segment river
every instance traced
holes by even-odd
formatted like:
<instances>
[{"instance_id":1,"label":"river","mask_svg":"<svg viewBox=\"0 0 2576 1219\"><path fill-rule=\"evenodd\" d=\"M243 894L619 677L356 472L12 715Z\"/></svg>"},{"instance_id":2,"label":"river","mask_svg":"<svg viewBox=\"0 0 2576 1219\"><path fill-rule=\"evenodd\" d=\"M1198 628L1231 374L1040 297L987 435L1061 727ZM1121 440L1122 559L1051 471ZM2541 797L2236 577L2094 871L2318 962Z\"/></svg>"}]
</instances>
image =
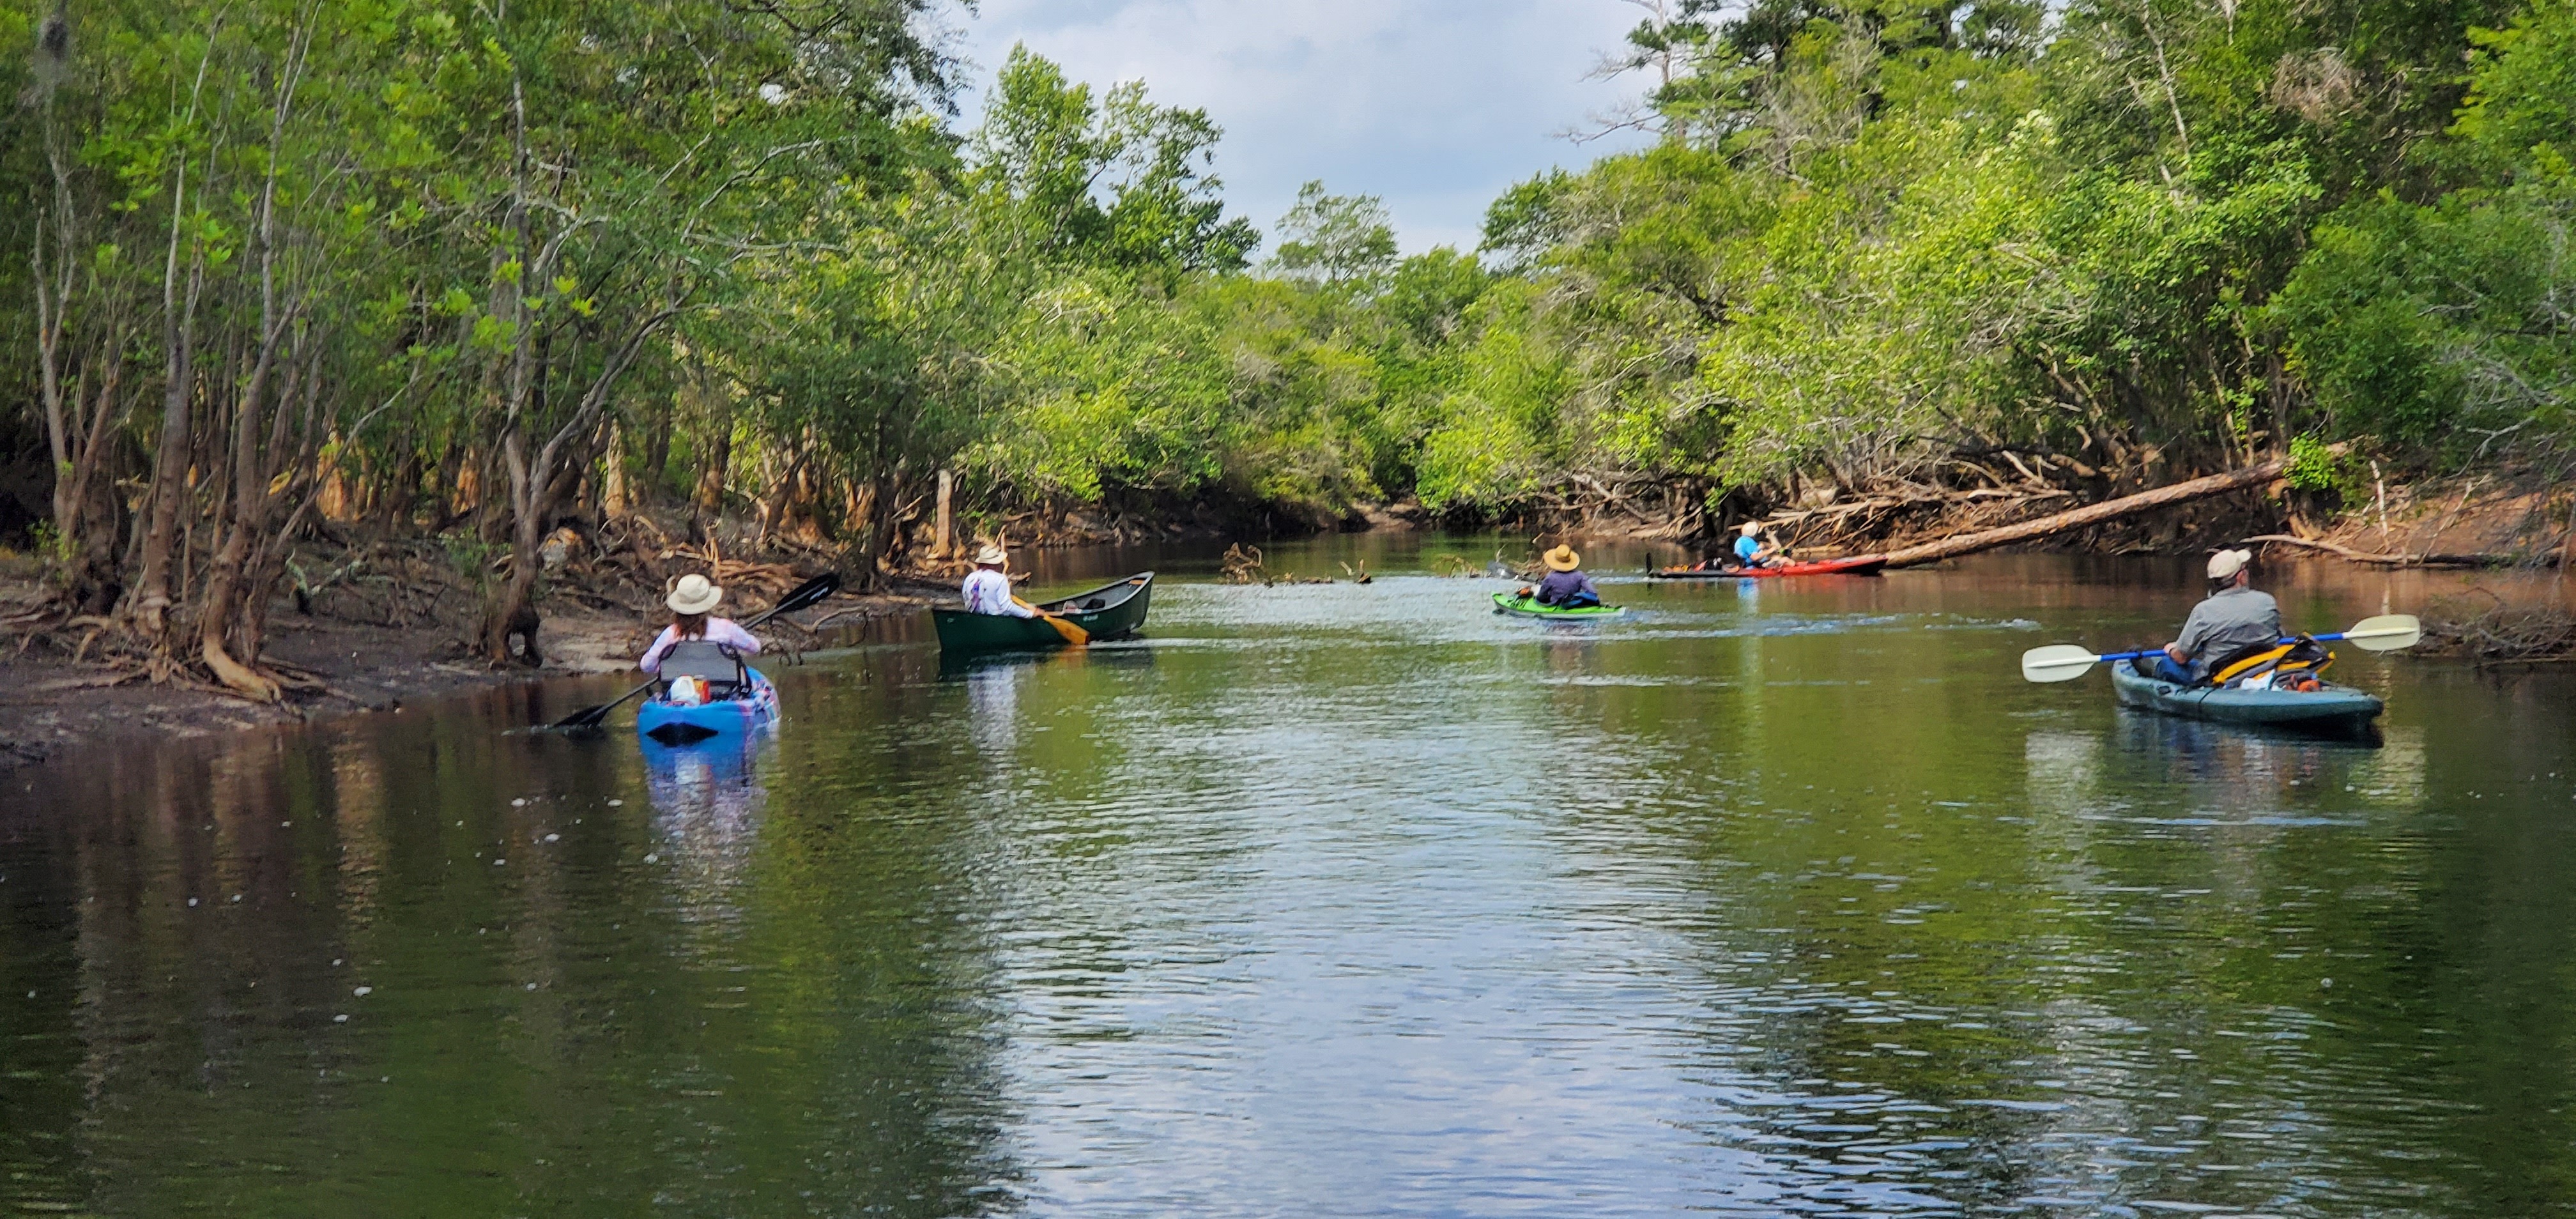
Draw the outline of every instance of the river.
<instances>
[{"instance_id":1,"label":"river","mask_svg":"<svg viewBox=\"0 0 2576 1219\"><path fill-rule=\"evenodd\" d=\"M1488 557L1494 540L1369 535L1271 547L1271 566L1329 575L1366 558L1373 584L1222 586L1207 553L1040 555L1044 589L1135 566L1162 567L1144 640L944 670L925 623L897 623L777 673L787 723L748 749L647 750L624 728L583 740L509 731L620 689L614 680L529 687L289 730L93 750L9 775L0 815L0 1206L91 1215L1302 1215L2025 1214L2528 1215L2576 1208L2576 684L2560 673L2346 652L2335 674L2391 699L2377 739L2318 741L2115 710L2106 679L2028 686L2014 661L2039 643L2154 644L2195 596L2183 562L2009 555L1872 579L1648 585L1635 547L1593 557L1625 620L1568 629L1488 613L1498 582L1428 574ZM2261 575L2305 630L2459 594L2466 578L2309 566Z\"/></svg>"}]
</instances>

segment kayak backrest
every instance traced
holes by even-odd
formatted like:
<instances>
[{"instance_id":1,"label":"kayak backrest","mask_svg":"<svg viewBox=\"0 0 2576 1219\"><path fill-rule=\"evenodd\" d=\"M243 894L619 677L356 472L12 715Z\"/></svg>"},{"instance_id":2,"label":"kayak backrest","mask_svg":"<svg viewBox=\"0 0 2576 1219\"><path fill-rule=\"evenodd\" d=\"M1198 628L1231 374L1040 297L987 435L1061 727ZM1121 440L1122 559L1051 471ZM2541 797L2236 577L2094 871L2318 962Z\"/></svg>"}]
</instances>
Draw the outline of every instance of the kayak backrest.
<instances>
[{"instance_id":1,"label":"kayak backrest","mask_svg":"<svg viewBox=\"0 0 2576 1219\"><path fill-rule=\"evenodd\" d=\"M2264 647L2260 645L2239 653L2215 672L2211 684L2223 686L2238 685L2268 673L2278 675L2297 671L2320 672L2333 662L2332 653L2312 639L2302 636L2291 643Z\"/></svg>"},{"instance_id":2,"label":"kayak backrest","mask_svg":"<svg viewBox=\"0 0 2576 1219\"><path fill-rule=\"evenodd\" d=\"M748 674L739 654L734 648L701 639L682 641L674 645L661 662L657 677L666 684L679 677L696 677L707 681L711 686L738 687L748 684Z\"/></svg>"}]
</instances>

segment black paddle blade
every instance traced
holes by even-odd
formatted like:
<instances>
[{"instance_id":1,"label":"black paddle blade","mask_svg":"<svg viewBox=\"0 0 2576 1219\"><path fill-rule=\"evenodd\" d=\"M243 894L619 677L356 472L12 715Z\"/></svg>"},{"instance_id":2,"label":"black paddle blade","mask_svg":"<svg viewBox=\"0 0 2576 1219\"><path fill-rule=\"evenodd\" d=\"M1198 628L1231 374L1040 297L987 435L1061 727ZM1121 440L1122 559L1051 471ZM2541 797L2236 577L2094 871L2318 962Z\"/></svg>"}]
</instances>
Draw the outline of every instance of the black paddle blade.
<instances>
[{"instance_id":1,"label":"black paddle blade","mask_svg":"<svg viewBox=\"0 0 2576 1219\"><path fill-rule=\"evenodd\" d=\"M567 731L597 728L603 723L606 715L617 703L606 703L586 707L548 726L550 730Z\"/></svg>"},{"instance_id":2,"label":"black paddle blade","mask_svg":"<svg viewBox=\"0 0 2576 1219\"><path fill-rule=\"evenodd\" d=\"M717 730L683 722L673 722L657 726L645 734L664 746L687 746L720 735Z\"/></svg>"},{"instance_id":3,"label":"black paddle blade","mask_svg":"<svg viewBox=\"0 0 2576 1219\"><path fill-rule=\"evenodd\" d=\"M838 573L827 572L800 585L788 593L774 606L762 615L762 619L808 607L827 598L840 589L842 582Z\"/></svg>"}]
</instances>

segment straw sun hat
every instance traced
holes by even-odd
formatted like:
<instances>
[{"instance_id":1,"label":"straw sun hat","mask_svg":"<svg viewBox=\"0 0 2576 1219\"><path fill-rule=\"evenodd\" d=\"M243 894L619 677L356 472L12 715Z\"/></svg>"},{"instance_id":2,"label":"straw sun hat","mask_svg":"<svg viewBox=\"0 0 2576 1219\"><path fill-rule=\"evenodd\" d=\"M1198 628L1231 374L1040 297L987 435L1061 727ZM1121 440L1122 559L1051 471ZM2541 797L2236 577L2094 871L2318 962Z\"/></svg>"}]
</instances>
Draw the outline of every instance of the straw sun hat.
<instances>
[{"instance_id":1,"label":"straw sun hat","mask_svg":"<svg viewBox=\"0 0 2576 1219\"><path fill-rule=\"evenodd\" d=\"M997 544L987 543L979 548L974 557L974 562L980 566L1005 566L1007 556L1003 548Z\"/></svg>"},{"instance_id":2,"label":"straw sun hat","mask_svg":"<svg viewBox=\"0 0 2576 1219\"><path fill-rule=\"evenodd\" d=\"M1579 554L1569 546L1559 545L1543 554L1543 561L1548 568L1555 571L1568 572L1575 570L1580 566Z\"/></svg>"},{"instance_id":3,"label":"straw sun hat","mask_svg":"<svg viewBox=\"0 0 2576 1219\"><path fill-rule=\"evenodd\" d=\"M666 599L666 604L674 613L694 615L707 613L715 608L722 598L722 590L703 575L692 573L682 577Z\"/></svg>"}]
</instances>

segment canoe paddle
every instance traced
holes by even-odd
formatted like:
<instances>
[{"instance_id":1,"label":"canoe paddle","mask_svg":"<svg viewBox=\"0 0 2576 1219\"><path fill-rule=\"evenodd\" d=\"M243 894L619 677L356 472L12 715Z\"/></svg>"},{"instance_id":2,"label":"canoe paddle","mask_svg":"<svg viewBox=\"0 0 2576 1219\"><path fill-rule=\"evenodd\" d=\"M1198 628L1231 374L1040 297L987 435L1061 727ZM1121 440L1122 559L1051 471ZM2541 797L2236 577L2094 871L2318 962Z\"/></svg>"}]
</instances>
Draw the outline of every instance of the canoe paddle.
<instances>
[{"instance_id":1,"label":"canoe paddle","mask_svg":"<svg viewBox=\"0 0 2576 1219\"><path fill-rule=\"evenodd\" d=\"M1075 646L1087 646L1089 633L1079 625L1062 616L1048 613L1015 596L1012 603L1032 610L1037 616L1060 634L1068 644Z\"/></svg>"},{"instance_id":2,"label":"canoe paddle","mask_svg":"<svg viewBox=\"0 0 2576 1219\"><path fill-rule=\"evenodd\" d=\"M759 625L779 614L805 608L824 600L841 588L841 578L835 573L827 572L808 581L792 590L769 609L741 624L746 630ZM649 679L607 703L587 707L547 727L556 730L583 729L597 727L609 711L653 686L659 678Z\"/></svg>"},{"instance_id":3,"label":"canoe paddle","mask_svg":"<svg viewBox=\"0 0 2576 1219\"><path fill-rule=\"evenodd\" d=\"M2082 677L2095 663L2123 661L2162 654L2160 649L2097 655L2078 645L2052 645L2026 651L2021 659L2023 677L2033 683L2059 682ZM2384 615L2365 619L2344 632L2312 636L2318 642L2346 641L2368 651L2388 651L2409 648L2421 640L2421 622L2413 615ZM2296 641L2284 638L2284 644Z\"/></svg>"}]
</instances>

